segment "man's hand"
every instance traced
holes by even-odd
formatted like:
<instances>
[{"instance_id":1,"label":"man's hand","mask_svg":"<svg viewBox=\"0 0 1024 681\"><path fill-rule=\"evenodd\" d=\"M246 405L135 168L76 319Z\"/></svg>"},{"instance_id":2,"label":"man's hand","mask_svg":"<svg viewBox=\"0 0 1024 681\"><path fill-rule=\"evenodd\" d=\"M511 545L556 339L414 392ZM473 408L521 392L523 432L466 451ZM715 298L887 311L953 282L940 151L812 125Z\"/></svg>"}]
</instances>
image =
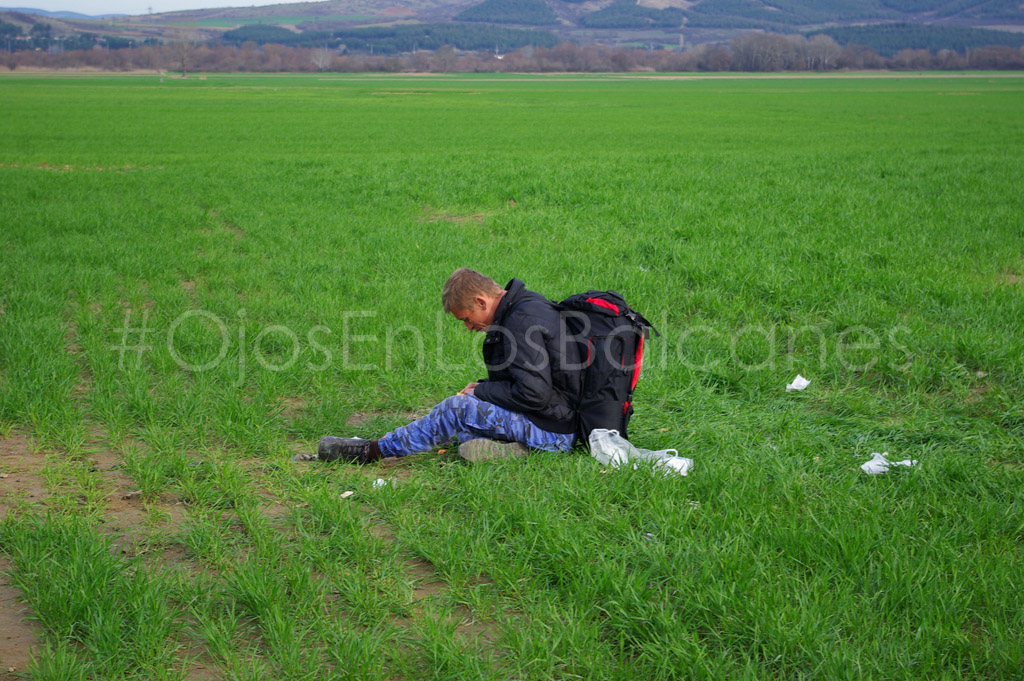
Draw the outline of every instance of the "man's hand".
<instances>
[{"instance_id":1,"label":"man's hand","mask_svg":"<svg viewBox=\"0 0 1024 681\"><path fill-rule=\"evenodd\" d=\"M470 382L466 387L459 391L458 395L474 395L475 388L478 384L478 382Z\"/></svg>"}]
</instances>

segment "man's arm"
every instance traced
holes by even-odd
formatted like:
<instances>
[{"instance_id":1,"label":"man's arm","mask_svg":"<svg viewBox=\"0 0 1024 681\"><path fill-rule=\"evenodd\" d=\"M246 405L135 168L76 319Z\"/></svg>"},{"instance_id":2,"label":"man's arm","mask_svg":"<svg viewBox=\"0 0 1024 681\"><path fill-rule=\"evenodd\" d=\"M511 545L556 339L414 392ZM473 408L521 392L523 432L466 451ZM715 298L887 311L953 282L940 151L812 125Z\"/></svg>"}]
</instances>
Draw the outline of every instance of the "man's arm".
<instances>
[{"instance_id":1,"label":"man's arm","mask_svg":"<svg viewBox=\"0 0 1024 681\"><path fill-rule=\"evenodd\" d=\"M546 347L546 341L551 334L538 318L530 317L521 324L514 324L508 331L511 354L507 371L512 376L511 380L501 381L490 380L475 384L472 394L480 399L514 411L523 412L537 411L547 406L553 395L550 359Z\"/></svg>"}]
</instances>

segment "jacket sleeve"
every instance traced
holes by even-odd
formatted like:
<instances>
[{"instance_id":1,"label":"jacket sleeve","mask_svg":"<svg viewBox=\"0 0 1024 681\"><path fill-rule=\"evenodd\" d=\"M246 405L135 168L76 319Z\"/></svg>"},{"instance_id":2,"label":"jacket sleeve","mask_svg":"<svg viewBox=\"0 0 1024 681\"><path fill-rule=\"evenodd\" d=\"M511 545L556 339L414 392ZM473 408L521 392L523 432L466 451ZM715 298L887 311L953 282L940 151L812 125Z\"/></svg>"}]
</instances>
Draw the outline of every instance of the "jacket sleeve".
<instances>
[{"instance_id":1,"label":"jacket sleeve","mask_svg":"<svg viewBox=\"0 0 1024 681\"><path fill-rule=\"evenodd\" d=\"M551 372L551 360L546 346L552 334L538 317L525 316L505 328L506 342L511 345L506 372L511 375L511 380L490 380L479 384L473 392L477 398L517 412L533 412L545 408L552 399L554 391Z\"/></svg>"}]
</instances>

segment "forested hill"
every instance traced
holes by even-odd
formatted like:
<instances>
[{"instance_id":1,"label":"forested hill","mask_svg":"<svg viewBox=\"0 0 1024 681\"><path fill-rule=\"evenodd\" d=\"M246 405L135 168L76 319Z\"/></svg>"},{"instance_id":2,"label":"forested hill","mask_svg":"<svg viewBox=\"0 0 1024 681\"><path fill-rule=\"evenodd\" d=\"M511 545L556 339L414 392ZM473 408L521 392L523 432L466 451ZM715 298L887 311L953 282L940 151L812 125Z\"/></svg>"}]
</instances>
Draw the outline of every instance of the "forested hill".
<instances>
[{"instance_id":1,"label":"forested hill","mask_svg":"<svg viewBox=\"0 0 1024 681\"><path fill-rule=\"evenodd\" d=\"M356 23L382 19L401 20L454 20L532 25L561 23L564 27L613 26L617 21L637 29L644 26L729 29L760 29L777 32L800 32L840 25L885 22L944 24L979 27L1018 26L1024 28L1024 3L1019 0L480 0L344 0L244 7L215 7L219 0L212 0L210 9L143 15L125 18L138 23L183 25L191 23L204 29L258 22L279 23L276 19L290 19L292 25L316 18L340 23ZM52 18L84 19L84 16L18 8L12 12L47 14Z\"/></svg>"},{"instance_id":2,"label":"forested hill","mask_svg":"<svg viewBox=\"0 0 1024 681\"><path fill-rule=\"evenodd\" d=\"M684 9L690 26L776 29L781 28L800 28L814 25L871 22L955 23L974 26L997 24L1024 24L1024 8L1019 0L701 0Z\"/></svg>"},{"instance_id":3,"label":"forested hill","mask_svg":"<svg viewBox=\"0 0 1024 681\"><path fill-rule=\"evenodd\" d=\"M1024 2L1020 0L330 0L321 2L243 7L226 7L84 21L75 18L33 15L34 10L0 10L0 51L68 49L100 45L108 47L172 41L252 42L325 47L344 42L351 50L369 40L379 41L366 49L401 50L406 43L424 49L441 39L461 50L481 43L499 52L522 44L543 45L561 41L647 47L723 43L752 28L786 35L825 33L842 45L854 42L890 55L903 48L959 51L981 44L1018 46L1024 33ZM213 5L227 0L210 0Z\"/></svg>"},{"instance_id":4,"label":"forested hill","mask_svg":"<svg viewBox=\"0 0 1024 681\"><path fill-rule=\"evenodd\" d=\"M554 23L553 11L563 23L593 28L759 29L776 32L798 32L832 26L859 23L894 22L952 24L975 27L1008 25L1024 27L1024 4L1017 0L699 0L695 2L683 0L478 0L475 4L453 16L457 20L529 24Z\"/></svg>"}]
</instances>

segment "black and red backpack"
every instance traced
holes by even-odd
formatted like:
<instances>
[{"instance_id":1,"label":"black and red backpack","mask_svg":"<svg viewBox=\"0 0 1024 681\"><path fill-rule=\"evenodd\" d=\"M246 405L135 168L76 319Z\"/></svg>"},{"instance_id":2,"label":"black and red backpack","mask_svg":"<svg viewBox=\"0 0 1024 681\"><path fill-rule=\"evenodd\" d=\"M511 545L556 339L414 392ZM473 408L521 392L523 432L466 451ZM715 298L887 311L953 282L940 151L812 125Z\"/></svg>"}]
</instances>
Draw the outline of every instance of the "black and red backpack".
<instances>
[{"instance_id":1,"label":"black and red backpack","mask_svg":"<svg viewBox=\"0 0 1024 681\"><path fill-rule=\"evenodd\" d=\"M658 332L642 315L631 308L620 294L614 291L589 291L568 297L558 304L570 338L579 344L583 375L581 395L577 406L578 422L577 428L578 444L588 446L590 432L597 427L617 430L624 438L628 438L627 427L633 412L633 396L642 366L645 343L653 331L657 337Z\"/></svg>"}]
</instances>

